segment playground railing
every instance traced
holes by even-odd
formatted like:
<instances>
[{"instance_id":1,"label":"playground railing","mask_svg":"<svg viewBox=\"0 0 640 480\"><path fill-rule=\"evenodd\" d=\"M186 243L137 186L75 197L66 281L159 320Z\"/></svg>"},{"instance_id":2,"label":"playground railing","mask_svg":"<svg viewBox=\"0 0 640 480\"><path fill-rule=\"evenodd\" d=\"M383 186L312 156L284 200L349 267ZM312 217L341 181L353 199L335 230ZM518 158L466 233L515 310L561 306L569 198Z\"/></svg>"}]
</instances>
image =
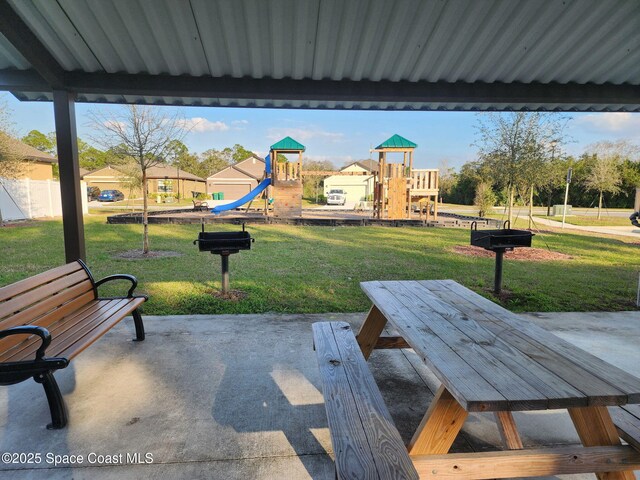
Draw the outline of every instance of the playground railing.
<instances>
[{"instance_id":1,"label":"playground railing","mask_svg":"<svg viewBox=\"0 0 640 480\"><path fill-rule=\"evenodd\" d=\"M413 169L409 178L410 190L423 190L427 191L429 190L433 191L438 189L438 183L439 169Z\"/></svg>"}]
</instances>

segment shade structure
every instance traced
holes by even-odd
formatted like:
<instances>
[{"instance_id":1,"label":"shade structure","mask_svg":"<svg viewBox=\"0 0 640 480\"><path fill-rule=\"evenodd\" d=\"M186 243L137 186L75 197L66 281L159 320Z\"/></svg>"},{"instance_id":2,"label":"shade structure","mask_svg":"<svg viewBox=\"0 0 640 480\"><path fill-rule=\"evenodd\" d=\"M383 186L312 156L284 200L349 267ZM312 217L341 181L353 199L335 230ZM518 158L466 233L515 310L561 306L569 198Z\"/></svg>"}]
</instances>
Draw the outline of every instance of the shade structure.
<instances>
[{"instance_id":1,"label":"shade structure","mask_svg":"<svg viewBox=\"0 0 640 480\"><path fill-rule=\"evenodd\" d=\"M128 103L246 107L339 109L452 110L640 111L640 3L635 0L502 1L498 0L366 0L343 2L332 0L245 0L236 3L225 0L62 0L55 2L36 0L0 0L0 89L11 91L20 100L51 100L53 87L73 91L78 102Z\"/></svg>"}]
</instances>

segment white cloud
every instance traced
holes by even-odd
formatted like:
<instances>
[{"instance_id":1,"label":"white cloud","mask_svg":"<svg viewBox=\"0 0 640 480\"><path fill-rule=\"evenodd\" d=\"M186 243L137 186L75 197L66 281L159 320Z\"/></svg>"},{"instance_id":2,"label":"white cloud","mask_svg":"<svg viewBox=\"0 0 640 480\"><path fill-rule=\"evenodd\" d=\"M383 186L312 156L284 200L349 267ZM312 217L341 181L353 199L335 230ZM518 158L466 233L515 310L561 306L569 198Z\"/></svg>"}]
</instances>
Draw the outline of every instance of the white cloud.
<instances>
[{"instance_id":1,"label":"white cloud","mask_svg":"<svg viewBox=\"0 0 640 480\"><path fill-rule=\"evenodd\" d=\"M575 124L590 131L599 132L606 132L624 134L635 134L640 128L640 114L627 112L606 112L604 113L594 113L579 117L574 120Z\"/></svg>"},{"instance_id":2,"label":"white cloud","mask_svg":"<svg viewBox=\"0 0 640 480\"><path fill-rule=\"evenodd\" d=\"M235 120L230 123L235 126L241 126L249 124L249 121L247 120L241 119L243 120Z\"/></svg>"},{"instance_id":3,"label":"white cloud","mask_svg":"<svg viewBox=\"0 0 640 480\"><path fill-rule=\"evenodd\" d=\"M113 120L107 120L103 122L104 126L111 130L127 130L128 127L126 123L121 121Z\"/></svg>"},{"instance_id":4,"label":"white cloud","mask_svg":"<svg viewBox=\"0 0 640 480\"><path fill-rule=\"evenodd\" d=\"M313 127L283 128L270 128L267 134L267 138L276 141L288 136L303 142L313 138L317 138L332 142L339 142L344 138L344 134L340 132L332 132Z\"/></svg>"},{"instance_id":5,"label":"white cloud","mask_svg":"<svg viewBox=\"0 0 640 480\"><path fill-rule=\"evenodd\" d=\"M191 117L193 118L181 119L176 122L188 130L194 132L202 133L203 132L220 131L224 131L229 130L229 126L225 123L221 121L211 121L202 117Z\"/></svg>"}]
</instances>

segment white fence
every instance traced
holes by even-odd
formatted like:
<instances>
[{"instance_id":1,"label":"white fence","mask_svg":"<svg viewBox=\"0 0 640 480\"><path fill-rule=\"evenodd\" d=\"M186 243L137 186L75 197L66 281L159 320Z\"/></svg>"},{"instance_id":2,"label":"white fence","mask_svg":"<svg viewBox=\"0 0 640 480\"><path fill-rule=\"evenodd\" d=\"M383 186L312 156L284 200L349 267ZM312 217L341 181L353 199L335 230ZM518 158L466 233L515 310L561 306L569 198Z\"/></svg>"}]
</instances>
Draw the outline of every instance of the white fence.
<instances>
[{"instance_id":1,"label":"white fence","mask_svg":"<svg viewBox=\"0 0 640 480\"><path fill-rule=\"evenodd\" d=\"M62 216L60 182L47 180L32 180L26 179L14 180L0 177L0 215L3 220L17 220L47 217ZM88 213L85 181L81 183L83 213Z\"/></svg>"}]
</instances>

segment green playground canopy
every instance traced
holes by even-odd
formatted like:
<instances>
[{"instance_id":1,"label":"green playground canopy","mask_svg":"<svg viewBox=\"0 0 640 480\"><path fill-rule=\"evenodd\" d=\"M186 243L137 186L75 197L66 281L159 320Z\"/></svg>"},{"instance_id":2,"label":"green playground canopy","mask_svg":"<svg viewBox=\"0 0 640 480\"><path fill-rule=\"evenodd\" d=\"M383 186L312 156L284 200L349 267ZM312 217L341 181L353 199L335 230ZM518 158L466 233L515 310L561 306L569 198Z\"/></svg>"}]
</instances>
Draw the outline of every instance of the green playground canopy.
<instances>
[{"instance_id":1,"label":"green playground canopy","mask_svg":"<svg viewBox=\"0 0 640 480\"><path fill-rule=\"evenodd\" d=\"M416 148L417 144L395 133L394 135L376 147L376 149L393 148Z\"/></svg>"},{"instance_id":2,"label":"green playground canopy","mask_svg":"<svg viewBox=\"0 0 640 480\"><path fill-rule=\"evenodd\" d=\"M277 142L270 147L271 150L284 151L305 151L306 147L300 143L288 136Z\"/></svg>"}]
</instances>

